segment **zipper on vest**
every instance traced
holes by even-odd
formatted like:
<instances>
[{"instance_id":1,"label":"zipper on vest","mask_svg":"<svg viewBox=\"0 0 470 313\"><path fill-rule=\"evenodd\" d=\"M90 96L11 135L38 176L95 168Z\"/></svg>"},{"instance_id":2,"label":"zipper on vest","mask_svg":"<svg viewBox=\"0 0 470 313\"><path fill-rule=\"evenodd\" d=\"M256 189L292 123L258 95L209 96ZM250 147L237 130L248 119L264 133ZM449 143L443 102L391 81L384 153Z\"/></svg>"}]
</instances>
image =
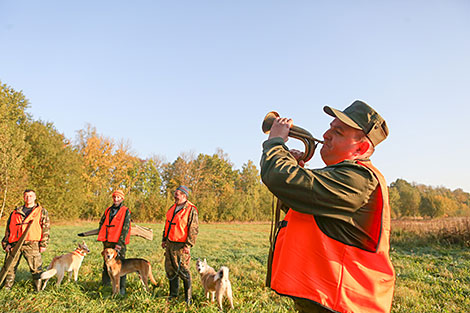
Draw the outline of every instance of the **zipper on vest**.
<instances>
[{"instance_id":1,"label":"zipper on vest","mask_svg":"<svg viewBox=\"0 0 470 313\"><path fill-rule=\"evenodd\" d=\"M169 221L167 219L168 224L169 222L168 228L167 235L166 233L165 240L168 240L169 235L171 230L171 226L174 225L176 225L176 223L173 223L173 221L175 217L178 212L183 211L180 209L177 213L176 210L176 206L175 209L173 213L173 215L171 219L171 221Z\"/></svg>"}]
</instances>

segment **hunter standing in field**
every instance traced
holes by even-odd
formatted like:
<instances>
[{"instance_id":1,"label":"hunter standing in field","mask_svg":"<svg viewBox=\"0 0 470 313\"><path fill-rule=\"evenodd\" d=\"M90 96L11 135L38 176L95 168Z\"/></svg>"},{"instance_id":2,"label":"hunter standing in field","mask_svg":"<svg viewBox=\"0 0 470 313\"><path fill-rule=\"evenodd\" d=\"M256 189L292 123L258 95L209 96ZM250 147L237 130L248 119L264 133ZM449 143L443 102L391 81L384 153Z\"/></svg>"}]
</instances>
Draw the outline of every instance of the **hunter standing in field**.
<instances>
[{"instance_id":1,"label":"hunter standing in field","mask_svg":"<svg viewBox=\"0 0 470 313\"><path fill-rule=\"evenodd\" d=\"M126 245L129 244L131 217L130 211L123 203L125 197L123 190L115 190L112 195L113 205L105 210L99 224L99 231L97 240L103 242L103 247L116 249L118 252L118 258L124 261L126 252ZM110 285L110 279L105 262L103 263L102 278L102 285ZM124 296L126 285L126 277L125 275L120 278L120 294Z\"/></svg>"},{"instance_id":2,"label":"hunter standing in field","mask_svg":"<svg viewBox=\"0 0 470 313\"><path fill-rule=\"evenodd\" d=\"M369 159L377 145L387 137L388 129L385 120L372 108L362 101L356 101L343 111L324 106L324 111L335 118L323 136L324 142L320 154L327 167L311 170L299 165L300 151L290 152L286 145L289 130L293 123L291 119L277 118L273 124L269 137L263 144L263 152L261 160L261 178L270 191L288 207L286 216L279 226L272 261L270 287L279 294L293 298L298 312L390 312L396 275L389 257L390 211L387 186L382 174L372 165Z\"/></svg>"},{"instance_id":3,"label":"hunter standing in field","mask_svg":"<svg viewBox=\"0 0 470 313\"><path fill-rule=\"evenodd\" d=\"M5 235L2 241L2 246L6 253L5 261L23 233L28 223L32 220L32 225L27 234L23 245L18 253L21 253L16 264L14 264L8 272L4 284L4 288L10 289L14 283L16 271L22 255L26 260L32 274L33 284L36 291L40 291L41 287L41 283L40 276L42 272L42 259L41 255L46 249L49 242L50 222L47 210L38 203L36 203L36 192L30 189L28 189L23 192L24 205L14 209L6 223Z\"/></svg>"},{"instance_id":4,"label":"hunter standing in field","mask_svg":"<svg viewBox=\"0 0 470 313\"><path fill-rule=\"evenodd\" d=\"M190 261L191 257L190 252L191 247L194 246L198 232L198 209L188 200L189 194L189 189L185 186L179 186L174 193L175 202L166 214L166 218L161 245L165 250L165 269L169 282L170 287L168 300L178 297L179 283L179 277L183 280L185 296L185 300L188 305L191 304L192 289L191 286Z\"/></svg>"}]
</instances>

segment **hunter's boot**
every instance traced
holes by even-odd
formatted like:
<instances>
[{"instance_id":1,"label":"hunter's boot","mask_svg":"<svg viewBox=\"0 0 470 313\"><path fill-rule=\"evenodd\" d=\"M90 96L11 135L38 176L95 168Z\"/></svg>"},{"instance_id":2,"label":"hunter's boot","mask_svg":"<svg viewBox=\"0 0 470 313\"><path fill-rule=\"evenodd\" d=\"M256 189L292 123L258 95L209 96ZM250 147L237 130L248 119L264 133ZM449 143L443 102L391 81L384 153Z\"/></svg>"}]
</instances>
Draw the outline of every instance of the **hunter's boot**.
<instances>
[{"instance_id":1,"label":"hunter's boot","mask_svg":"<svg viewBox=\"0 0 470 313\"><path fill-rule=\"evenodd\" d=\"M168 300L170 300L174 299L178 297L179 285L179 277L177 276L171 280L169 280L170 289L169 290L169 295Z\"/></svg>"},{"instance_id":2,"label":"hunter's boot","mask_svg":"<svg viewBox=\"0 0 470 313\"><path fill-rule=\"evenodd\" d=\"M120 277L120 295L124 296L126 292L126 275Z\"/></svg>"},{"instance_id":3,"label":"hunter's boot","mask_svg":"<svg viewBox=\"0 0 470 313\"><path fill-rule=\"evenodd\" d=\"M15 281L15 276L11 274L7 274L7 275L4 282L3 287L5 289L11 289Z\"/></svg>"},{"instance_id":4,"label":"hunter's boot","mask_svg":"<svg viewBox=\"0 0 470 313\"><path fill-rule=\"evenodd\" d=\"M186 302L188 306L192 304L192 294L191 279L189 278L190 279L185 279L183 280L185 296L185 302Z\"/></svg>"}]
</instances>

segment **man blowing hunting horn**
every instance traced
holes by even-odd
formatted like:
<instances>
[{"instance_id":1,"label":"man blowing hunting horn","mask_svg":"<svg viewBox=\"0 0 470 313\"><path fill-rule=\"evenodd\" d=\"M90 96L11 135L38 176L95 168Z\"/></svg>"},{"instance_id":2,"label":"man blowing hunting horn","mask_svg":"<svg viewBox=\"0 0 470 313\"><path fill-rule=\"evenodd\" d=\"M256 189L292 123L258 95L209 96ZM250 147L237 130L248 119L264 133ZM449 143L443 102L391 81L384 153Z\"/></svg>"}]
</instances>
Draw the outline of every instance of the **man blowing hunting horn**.
<instances>
[{"instance_id":1,"label":"man blowing hunting horn","mask_svg":"<svg viewBox=\"0 0 470 313\"><path fill-rule=\"evenodd\" d=\"M326 167L317 169L305 169L298 161L299 154L289 150L285 144L293 121L287 118L277 118L273 124L269 137L263 144L263 152L261 160L261 178L270 191L289 208L284 219L278 226L271 268L270 287L279 294L293 298L298 312L349 312L388 313L391 309L395 278L395 272L389 256L390 210L387 185L383 176L372 164L370 158L378 144L385 140L389 132L386 122L372 107L361 101L355 101L342 111L326 106L322 110L333 118L329 128L323 135L324 141L320 153Z\"/></svg>"}]
</instances>

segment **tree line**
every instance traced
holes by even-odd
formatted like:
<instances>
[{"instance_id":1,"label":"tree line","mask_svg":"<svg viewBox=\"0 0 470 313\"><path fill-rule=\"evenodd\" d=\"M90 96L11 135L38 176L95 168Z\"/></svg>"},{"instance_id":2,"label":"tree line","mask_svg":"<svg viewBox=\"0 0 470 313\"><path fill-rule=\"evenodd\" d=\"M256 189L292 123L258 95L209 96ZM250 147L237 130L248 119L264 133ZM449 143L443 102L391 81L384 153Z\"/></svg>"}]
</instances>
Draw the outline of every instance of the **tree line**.
<instances>
[{"instance_id":1,"label":"tree line","mask_svg":"<svg viewBox=\"0 0 470 313\"><path fill-rule=\"evenodd\" d=\"M246 221L269 220L271 213L272 196L260 180L258 169L252 161L245 162L240 170L236 170L226 154L220 149L212 155L188 153L182 153L174 162L165 162L158 156L142 159L133 154L128 143L101 136L91 124L78 131L75 140L70 140L58 131L52 123L33 119L26 111L30 104L23 94L0 82L0 192L3 217L22 202L23 189L30 188L36 191L39 203L48 209L51 218L67 220L80 219L95 219L101 216L105 208L112 203L110 195L114 189L123 189L126 195L125 203L131 209L134 220L145 221L158 221L163 219L166 212L174 201L173 194L176 187L181 184L188 186L192 190L190 198L200 209L200 218L204 221Z\"/></svg>"},{"instance_id":2,"label":"tree line","mask_svg":"<svg viewBox=\"0 0 470 313\"><path fill-rule=\"evenodd\" d=\"M228 221L265 221L271 218L273 196L261 182L257 166L250 159L239 169L235 169L227 154L219 149L213 155L188 153L183 153L172 162L164 162L161 157L156 156L146 159L141 159L131 152L130 144L100 135L91 124L78 131L75 140L70 140L57 130L52 123L34 119L27 111L29 103L24 94L0 82L0 183L1 215L3 219L14 207L22 204L22 191L27 188L35 189L39 202L47 208L53 220L97 219L111 203L110 193L118 187L126 192L125 204L132 210L133 219L137 221L162 221L173 200L173 190L182 183L192 190L190 200L198 206L200 219L207 222ZM390 199L393 217L419 216L466 215L470 212L470 195L459 189L455 191L413 184L400 179L390 185Z\"/></svg>"},{"instance_id":3,"label":"tree line","mask_svg":"<svg viewBox=\"0 0 470 313\"><path fill-rule=\"evenodd\" d=\"M452 217L459 216L470 216L470 194L459 188L453 191L444 187L435 187L427 186L422 184L410 183L402 179L398 179L390 184L389 191L390 203L392 210L392 218L415 217L419 217L432 218L448 216Z\"/></svg>"}]
</instances>

